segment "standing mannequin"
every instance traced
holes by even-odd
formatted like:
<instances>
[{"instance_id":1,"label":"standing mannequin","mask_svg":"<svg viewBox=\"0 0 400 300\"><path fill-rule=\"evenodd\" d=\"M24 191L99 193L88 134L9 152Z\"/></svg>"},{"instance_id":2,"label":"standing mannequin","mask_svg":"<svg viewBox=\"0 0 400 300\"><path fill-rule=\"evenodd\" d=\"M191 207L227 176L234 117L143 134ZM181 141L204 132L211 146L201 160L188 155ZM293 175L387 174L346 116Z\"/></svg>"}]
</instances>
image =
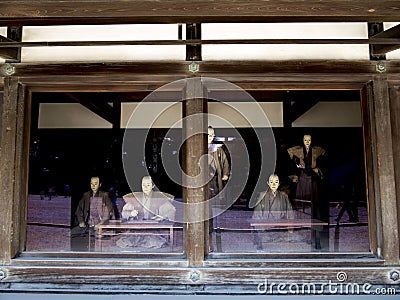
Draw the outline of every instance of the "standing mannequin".
<instances>
[{"instance_id":1,"label":"standing mannequin","mask_svg":"<svg viewBox=\"0 0 400 300\"><path fill-rule=\"evenodd\" d=\"M209 198L213 197L217 195L224 197L220 194L225 184L229 177L230 173L230 168L228 160L226 155L224 151L221 146L213 143L215 136L214 130L210 125L208 128L208 149L209 159L208 163L211 180L209 185L210 193Z\"/></svg>"},{"instance_id":2,"label":"standing mannequin","mask_svg":"<svg viewBox=\"0 0 400 300\"><path fill-rule=\"evenodd\" d=\"M323 174L318 164L318 159L325 155L325 150L320 147L311 145L311 135L303 135L303 146L296 146L288 149L288 152L295 165L295 174L291 176L294 183L297 183L295 195L295 199L309 200L311 201L312 217L315 219L320 219L319 186L319 181L323 179Z\"/></svg>"},{"instance_id":3,"label":"standing mannequin","mask_svg":"<svg viewBox=\"0 0 400 300\"><path fill-rule=\"evenodd\" d=\"M208 198L210 199L215 197L217 199L212 203L225 208L226 204L226 200L227 195L226 191L222 192L223 189L226 183L229 178L230 172L230 168L228 159L225 152L222 148L222 145L214 144L213 141L215 137L215 133L213 128L210 125L208 128L208 156L209 180L208 187L209 191ZM213 251L212 242L212 233L214 229L214 219L209 217L209 224L208 222L209 232L209 246L208 244L209 251ZM211 217L213 214L212 210L212 206L210 203L208 212ZM219 233L217 231L217 245L220 237Z\"/></svg>"}]
</instances>

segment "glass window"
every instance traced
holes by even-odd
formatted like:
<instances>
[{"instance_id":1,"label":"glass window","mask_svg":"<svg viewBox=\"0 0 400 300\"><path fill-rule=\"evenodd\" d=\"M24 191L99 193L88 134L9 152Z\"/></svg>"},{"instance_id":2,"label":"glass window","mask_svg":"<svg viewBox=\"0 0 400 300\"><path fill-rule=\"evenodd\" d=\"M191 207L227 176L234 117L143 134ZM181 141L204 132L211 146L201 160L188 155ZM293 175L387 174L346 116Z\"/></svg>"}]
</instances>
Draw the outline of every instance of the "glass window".
<instances>
[{"instance_id":1,"label":"glass window","mask_svg":"<svg viewBox=\"0 0 400 300\"><path fill-rule=\"evenodd\" d=\"M241 39L351 39L368 38L366 23L328 23L234 23L202 24L202 39L206 40ZM358 59L369 60L369 50L368 45L345 45L333 44L329 45L313 44L280 44L231 44L227 52L224 45L203 45L202 50L203 60L276 60L299 59Z\"/></svg>"},{"instance_id":2,"label":"glass window","mask_svg":"<svg viewBox=\"0 0 400 300\"><path fill-rule=\"evenodd\" d=\"M209 146L209 154L214 157L214 166L210 163L210 169L216 170L209 186L210 194L216 198L211 204L213 213L210 228L210 253L282 253L323 252L368 252L369 248L363 140L359 91L265 91L254 95L259 102L248 103L247 108L255 115L268 108L264 116L268 121L272 111L271 122L263 122L271 126L262 125L262 121L254 118L243 122L244 110L239 110L235 119L229 112L236 103L224 102L209 102L209 113L217 115L209 120L209 124L214 126L214 137ZM229 182L239 176L245 184L237 190L238 186ZM248 170L241 165L247 156L249 160ZM229 120L229 126L222 123L220 119ZM214 109L217 104L226 109ZM273 167L269 164L272 157L274 161ZM273 120L277 116L283 119L279 121Z\"/></svg>"},{"instance_id":3,"label":"glass window","mask_svg":"<svg viewBox=\"0 0 400 300\"><path fill-rule=\"evenodd\" d=\"M113 115L114 109L118 109L119 101L110 103L110 98L107 94L89 93L33 93L29 180L27 235L26 251L78 251L124 253L183 253L183 240L182 211L179 204L182 200L182 192L179 184L168 179L163 167L161 156L161 145L167 145L163 155L168 159L179 157L181 129L168 130L174 122L171 116L179 120L181 116L180 103L169 102L170 109L162 102L144 103L142 112L136 94L126 92L120 115ZM158 117L150 122L150 115ZM143 115L144 119L136 118Z\"/></svg>"},{"instance_id":4,"label":"glass window","mask_svg":"<svg viewBox=\"0 0 400 300\"><path fill-rule=\"evenodd\" d=\"M60 41L115 41L158 40L178 40L178 24L125 24L123 25L88 25L54 26L24 26L23 31L23 42L39 42L43 41L47 42ZM55 47L28 47L22 48L22 62L59 61L145 61L154 60L158 61L179 60L185 60L185 45L136 45L134 46L81 46L67 47L63 46Z\"/></svg>"}]
</instances>

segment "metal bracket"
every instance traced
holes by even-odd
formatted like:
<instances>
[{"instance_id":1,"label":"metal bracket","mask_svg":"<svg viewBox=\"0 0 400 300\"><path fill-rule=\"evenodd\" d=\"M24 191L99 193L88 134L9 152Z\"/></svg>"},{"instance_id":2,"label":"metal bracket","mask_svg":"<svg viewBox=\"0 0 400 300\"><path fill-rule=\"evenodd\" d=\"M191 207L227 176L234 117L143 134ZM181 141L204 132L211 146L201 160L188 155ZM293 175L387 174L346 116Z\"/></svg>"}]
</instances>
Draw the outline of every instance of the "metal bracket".
<instances>
[{"instance_id":1,"label":"metal bracket","mask_svg":"<svg viewBox=\"0 0 400 300\"><path fill-rule=\"evenodd\" d=\"M200 280L201 276L200 272L196 270L192 270L190 273L189 278L191 281L195 283L196 282Z\"/></svg>"},{"instance_id":2,"label":"metal bracket","mask_svg":"<svg viewBox=\"0 0 400 300\"><path fill-rule=\"evenodd\" d=\"M190 65L189 63L189 71L193 73L195 73L199 71L199 64L198 64L194 62L193 61Z\"/></svg>"},{"instance_id":3,"label":"metal bracket","mask_svg":"<svg viewBox=\"0 0 400 300\"><path fill-rule=\"evenodd\" d=\"M389 273L389 278L394 281L397 282L395 281L399 280L400 276L400 273L396 270L394 270Z\"/></svg>"},{"instance_id":4,"label":"metal bracket","mask_svg":"<svg viewBox=\"0 0 400 300\"><path fill-rule=\"evenodd\" d=\"M8 277L7 271L5 270L6 269L0 268L0 281Z\"/></svg>"},{"instance_id":5,"label":"metal bracket","mask_svg":"<svg viewBox=\"0 0 400 300\"><path fill-rule=\"evenodd\" d=\"M382 73L386 72L386 67L384 62L382 61L378 61L376 65L376 71L380 73Z\"/></svg>"},{"instance_id":6,"label":"metal bracket","mask_svg":"<svg viewBox=\"0 0 400 300\"><path fill-rule=\"evenodd\" d=\"M5 65L5 73L7 76L11 76L11 75L15 74L15 67L12 65L8 63L6 64Z\"/></svg>"}]
</instances>

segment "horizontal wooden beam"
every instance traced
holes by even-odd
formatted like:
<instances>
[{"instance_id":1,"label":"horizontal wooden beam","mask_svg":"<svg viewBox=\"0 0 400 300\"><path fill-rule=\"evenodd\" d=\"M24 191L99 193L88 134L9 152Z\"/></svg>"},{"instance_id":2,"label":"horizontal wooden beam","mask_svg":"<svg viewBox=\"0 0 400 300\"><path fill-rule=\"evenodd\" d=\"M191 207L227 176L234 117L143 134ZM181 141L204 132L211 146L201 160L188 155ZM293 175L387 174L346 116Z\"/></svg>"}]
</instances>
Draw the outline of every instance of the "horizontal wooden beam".
<instances>
[{"instance_id":1,"label":"horizontal wooden beam","mask_svg":"<svg viewBox=\"0 0 400 300\"><path fill-rule=\"evenodd\" d=\"M250 0L221 0L217 1L209 0L197 1L175 0L165 0L161 1L153 0L115 0L111 3L107 0L82 0L72 1L50 0L37 0L33 2L29 0L6 0L0 2L0 23L4 25L13 25L88 24L151 23L193 23L216 22L272 22L323 21L361 21L368 22L399 21L400 3L396 0L355 0L351 1L345 0L309 0L305 1L285 0L264 1Z\"/></svg>"},{"instance_id":2,"label":"horizontal wooden beam","mask_svg":"<svg viewBox=\"0 0 400 300\"><path fill-rule=\"evenodd\" d=\"M147 62L105 63L70 63L36 64L23 63L15 64L10 64L9 67L14 67L15 73L11 76L27 77L38 76L50 78L54 76L63 76L66 83L69 76L84 76L88 81L90 76L98 76L102 75L109 76L115 75L122 76L134 76L138 75L142 76L140 81L150 81L151 78L177 79L181 76L185 77L194 75L199 76L214 76L232 74L236 76L245 75L256 75L263 76L266 74L301 74L305 73L326 74L330 76L333 74L380 74L377 70L377 62L366 60L355 61L339 60L314 60L306 61L303 60L299 61L275 61L272 63L268 61L224 61L198 62L199 66L199 71L195 73L190 72L189 67L190 62L181 61L173 62ZM387 61L385 64L385 73L400 73L400 61ZM5 76L5 67L0 69L0 76Z\"/></svg>"},{"instance_id":3,"label":"horizontal wooden beam","mask_svg":"<svg viewBox=\"0 0 400 300\"><path fill-rule=\"evenodd\" d=\"M386 53L400 48L400 43L386 44L387 45L379 44L372 44L371 42L372 48L372 54L375 55L382 55L386 54ZM370 40L377 40L391 38L399 38L400 36L400 24L389 29L379 33L373 36Z\"/></svg>"},{"instance_id":4,"label":"horizontal wooden beam","mask_svg":"<svg viewBox=\"0 0 400 300\"><path fill-rule=\"evenodd\" d=\"M6 59L13 59L13 60L18 58L18 46L14 46L13 43L17 43L16 42L1 35L0 36L0 57ZM13 45L14 48L13 48L9 46L4 46L3 43L6 44Z\"/></svg>"},{"instance_id":5,"label":"horizontal wooden beam","mask_svg":"<svg viewBox=\"0 0 400 300\"><path fill-rule=\"evenodd\" d=\"M64 46L68 47L79 46L119 46L124 45L128 46L135 45L194 45L231 44L361 44L384 45L381 47L393 46L393 44L400 45L400 37L394 37L390 38L353 39L237 39L215 40L142 40L134 41L130 40L112 41L66 41L44 42L15 42L11 40L0 43L0 48L17 47L15 48L26 47L57 47Z\"/></svg>"}]
</instances>

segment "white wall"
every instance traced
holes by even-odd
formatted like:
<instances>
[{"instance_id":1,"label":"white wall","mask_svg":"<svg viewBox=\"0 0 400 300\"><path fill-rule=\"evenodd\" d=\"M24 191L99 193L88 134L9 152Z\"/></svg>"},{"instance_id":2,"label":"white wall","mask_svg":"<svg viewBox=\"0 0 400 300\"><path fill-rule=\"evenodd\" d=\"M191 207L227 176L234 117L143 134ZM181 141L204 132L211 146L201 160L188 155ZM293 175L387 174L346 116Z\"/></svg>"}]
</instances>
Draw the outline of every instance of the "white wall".
<instances>
[{"instance_id":1,"label":"white wall","mask_svg":"<svg viewBox=\"0 0 400 300\"><path fill-rule=\"evenodd\" d=\"M234 102L235 108L223 103L215 102L209 102L209 113L220 117L236 127L265 127L265 120L260 118L260 108L270 123L272 127L283 127L283 116L282 103L278 102L259 103L260 107L256 103ZM172 128L177 122L179 127L181 127L180 121L182 113L181 103L163 102L140 103L140 111L135 111L138 107L138 103L122 103L121 114L121 128ZM76 103L44 103L40 105L39 128L111 128L112 125L81 105ZM361 111L359 102L320 102L293 123L293 127L361 127ZM226 123L216 118L209 118L214 128L227 127ZM243 115L247 115L246 119Z\"/></svg>"}]
</instances>

